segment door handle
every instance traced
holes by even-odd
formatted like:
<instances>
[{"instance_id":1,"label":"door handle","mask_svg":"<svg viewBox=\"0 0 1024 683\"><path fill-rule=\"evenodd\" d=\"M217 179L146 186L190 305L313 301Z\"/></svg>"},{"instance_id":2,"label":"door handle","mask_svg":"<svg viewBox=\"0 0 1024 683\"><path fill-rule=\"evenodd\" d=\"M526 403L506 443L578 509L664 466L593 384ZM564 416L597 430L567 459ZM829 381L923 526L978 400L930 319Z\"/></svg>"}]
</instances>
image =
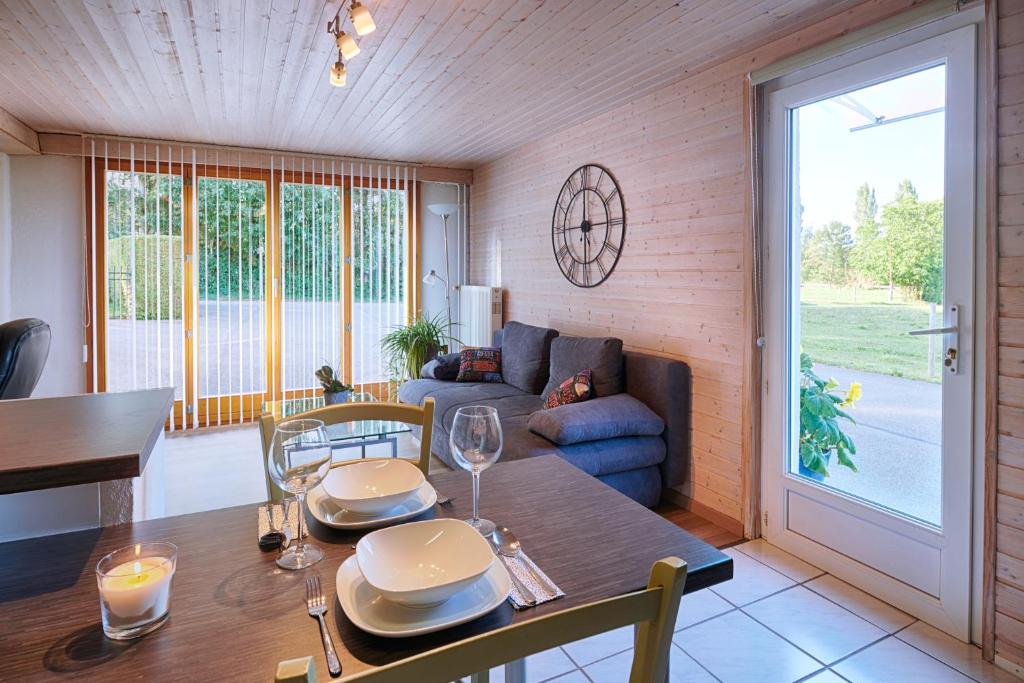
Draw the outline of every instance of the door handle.
<instances>
[{"instance_id":1,"label":"door handle","mask_svg":"<svg viewBox=\"0 0 1024 683\"><path fill-rule=\"evenodd\" d=\"M951 305L949 311L949 324L943 327L914 330L907 332L912 336L939 335L948 335L948 339L944 353L943 362L946 369L952 374L957 374L958 370L959 324L959 306Z\"/></svg>"},{"instance_id":2,"label":"door handle","mask_svg":"<svg viewBox=\"0 0 1024 683\"><path fill-rule=\"evenodd\" d=\"M909 331L908 334L912 336L936 335L940 334L957 333L959 328L955 326L949 327L933 328Z\"/></svg>"}]
</instances>

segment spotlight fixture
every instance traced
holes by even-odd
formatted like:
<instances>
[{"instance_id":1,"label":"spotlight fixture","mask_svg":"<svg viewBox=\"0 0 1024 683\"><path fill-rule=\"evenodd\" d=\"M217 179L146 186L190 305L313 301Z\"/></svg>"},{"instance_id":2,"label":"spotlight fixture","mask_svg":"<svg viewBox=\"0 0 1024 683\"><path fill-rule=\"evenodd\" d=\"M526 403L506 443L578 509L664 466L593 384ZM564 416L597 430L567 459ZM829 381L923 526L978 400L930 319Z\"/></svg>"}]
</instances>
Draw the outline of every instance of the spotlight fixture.
<instances>
[{"instance_id":1,"label":"spotlight fixture","mask_svg":"<svg viewBox=\"0 0 1024 683\"><path fill-rule=\"evenodd\" d=\"M347 77L347 69L343 61L342 53L339 51L338 59L331 68L330 79L331 85L337 87L343 87L346 85Z\"/></svg>"},{"instance_id":2,"label":"spotlight fixture","mask_svg":"<svg viewBox=\"0 0 1024 683\"><path fill-rule=\"evenodd\" d=\"M336 36L336 46L342 54L345 59L351 59L360 53L360 49L355 40L349 34L344 31L340 31Z\"/></svg>"},{"instance_id":3,"label":"spotlight fixture","mask_svg":"<svg viewBox=\"0 0 1024 683\"><path fill-rule=\"evenodd\" d=\"M349 15L357 34L363 36L373 32L377 28L369 10L357 0L352 0Z\"/></svg>"}]
</instances>

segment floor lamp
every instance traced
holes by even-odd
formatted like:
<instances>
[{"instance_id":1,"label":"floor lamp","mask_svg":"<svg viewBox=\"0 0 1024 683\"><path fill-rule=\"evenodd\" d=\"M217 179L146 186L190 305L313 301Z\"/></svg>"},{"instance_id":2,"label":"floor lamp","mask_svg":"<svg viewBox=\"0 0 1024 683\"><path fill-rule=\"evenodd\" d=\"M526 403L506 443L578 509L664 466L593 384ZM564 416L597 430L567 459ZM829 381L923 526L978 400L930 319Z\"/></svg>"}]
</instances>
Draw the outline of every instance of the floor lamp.
<instances>
[{"instance_id":1,"label":"floor lamp","mask_svg":"<svg viewBox=\"0 0 1024 683\"><path fill-rule=\"evenodd\" d=\"M444 283L447 312L447 321L449 338L451 334L452 319L450 294L451 290L451 277L450 273L447 222L450 216L457 215L460 208L458 204L448 203L450 204L431 204L427 206L430 211L441 218L443 223L445 277L443 278L436 273L435 269L431 269L423 279L423 283L433 287L439 280Z\"/></svg>"}]
</instances>

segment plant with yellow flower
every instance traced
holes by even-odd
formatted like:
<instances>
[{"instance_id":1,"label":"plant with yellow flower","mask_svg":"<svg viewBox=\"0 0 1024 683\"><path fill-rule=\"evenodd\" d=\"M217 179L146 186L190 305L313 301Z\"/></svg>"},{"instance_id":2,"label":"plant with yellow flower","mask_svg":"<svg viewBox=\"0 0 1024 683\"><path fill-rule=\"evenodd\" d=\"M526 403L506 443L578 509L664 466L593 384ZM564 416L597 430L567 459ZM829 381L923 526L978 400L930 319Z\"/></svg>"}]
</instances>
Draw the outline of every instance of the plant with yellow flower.
<instances>
[{"instance_id":1,"label":"plant with yellow flower","mask_svg":"<svg viewBox=\"0 0 1024 683\"><path fill-rule=\"evenodd\" d=\"M857 451L853 440L842 430L840 421L856 422L845 410L853 407L862 396L862 386L854 381L844 395L838 391L839 383L834 379L823 380L814 373L812 359L806 352L800 352L800 427L799 448L801 473L819 481L829 476L828 467L832 454L836 455L838 464L847 467L856 473L857 469L851 458Z\"/></svg>"}]
</instances>

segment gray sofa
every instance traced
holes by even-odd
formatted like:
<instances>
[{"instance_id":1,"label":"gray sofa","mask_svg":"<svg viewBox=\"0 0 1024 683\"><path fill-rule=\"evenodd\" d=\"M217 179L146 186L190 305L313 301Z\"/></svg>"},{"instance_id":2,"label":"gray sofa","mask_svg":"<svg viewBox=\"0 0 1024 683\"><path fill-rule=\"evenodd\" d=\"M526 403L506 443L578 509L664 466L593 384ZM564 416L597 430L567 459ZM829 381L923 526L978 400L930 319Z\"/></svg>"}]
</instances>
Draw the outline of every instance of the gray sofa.
<instances>
[{"instance_id":1,"label":"gray sofa","mask_svg":"<svg viewBox=\"0 0 1024 683\"><path fill-rule=\"evenodd\" d=\"M504 435L503 461L553 454L560 456L579 468L648 507L658 503L663 488L685 482L690 458L690 369L680 361L634 352L622 351L621 358L620 386L604 390L605 395L622 390L643 403L663 420L665 426L660 435L626 436L560 445L530 430L527 424L532 413L542 409L549 373L547 353L538 353L531 372L541 372L524 385L521 375L521 361L503 372L503 378L535 390L544 386L540 393L532 393L507 383L473 383L426 379L407 380L399 389L399 401L420 406L428 396L436 400L431 448L434 454L451 467L456 467L449 450L449 431L458 407L469 405L489 405L496 408L502 423ZM510 322L506 329L515 324L517 340L523 328L538 332L544 329ZM517 356L507 345L503 349L503 360ZM566 368L564 359L559 373L576 372L585 368ZM552 338L558 333L550 329L545 348L549 351ZM495 335L494 346L502 347L502 330ZM593 401L576 404L582 409ZM550 382L561 381L562 377L552 377Z\"/></svg>"}]
</instances>

